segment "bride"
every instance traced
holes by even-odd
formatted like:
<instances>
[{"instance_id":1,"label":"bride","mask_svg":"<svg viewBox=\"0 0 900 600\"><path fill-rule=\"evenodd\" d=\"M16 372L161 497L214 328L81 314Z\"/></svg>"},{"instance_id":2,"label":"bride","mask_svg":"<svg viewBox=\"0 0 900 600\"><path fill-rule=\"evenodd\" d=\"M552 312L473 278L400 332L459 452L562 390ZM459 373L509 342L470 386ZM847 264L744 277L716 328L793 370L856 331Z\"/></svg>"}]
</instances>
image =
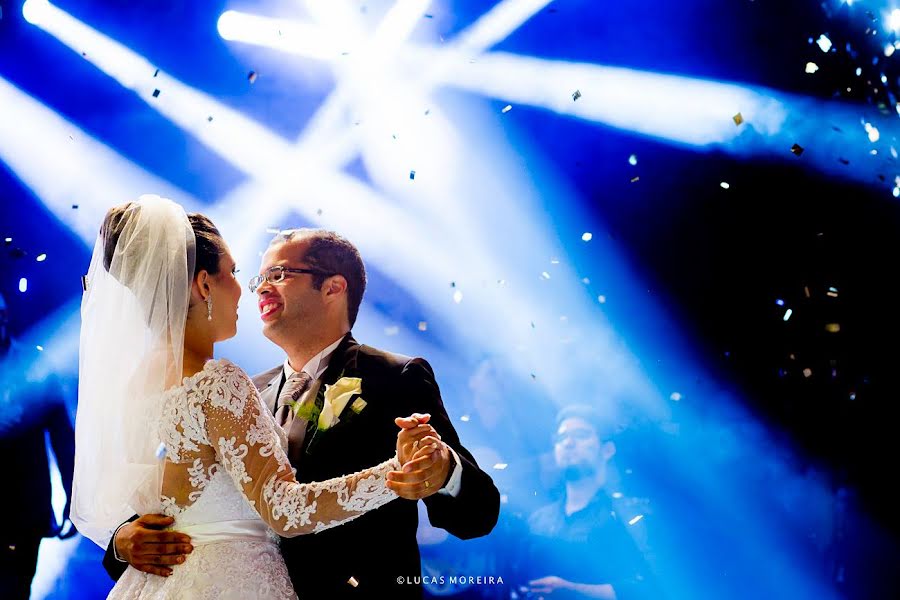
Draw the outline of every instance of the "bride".
<instances>
[{"instance_id":1,"label":"bride","mask_svg":"<svg viewBox=\"0 0 900 600\"><path fill-rule=\"evenodd\" d=\"M388 475L402 468L396 456L364 471L322 482L298 484L286 455L286 436L261 401L248 375L226 359L212 360L214 342L235 336L240 286L235 277L235 264L217 229L203 215L187 215L179 205L156 196L142 196L139 200L111 209L104 219L87 276L83 301L72 520L81 532L105 549L117 526L135 514L164 513L175 518L173 528L189 535L194 549L169 577L148 574L129 567L114 587L109 598L201 598L268 599L297 598L277 546L279 537L312 534L348 522L399 497L388 487ZM434 447L423 444L410 462L425 460ZM409 439L411 430L404 427L398 432L398 446Z\"/></svg>"}]
</instances>

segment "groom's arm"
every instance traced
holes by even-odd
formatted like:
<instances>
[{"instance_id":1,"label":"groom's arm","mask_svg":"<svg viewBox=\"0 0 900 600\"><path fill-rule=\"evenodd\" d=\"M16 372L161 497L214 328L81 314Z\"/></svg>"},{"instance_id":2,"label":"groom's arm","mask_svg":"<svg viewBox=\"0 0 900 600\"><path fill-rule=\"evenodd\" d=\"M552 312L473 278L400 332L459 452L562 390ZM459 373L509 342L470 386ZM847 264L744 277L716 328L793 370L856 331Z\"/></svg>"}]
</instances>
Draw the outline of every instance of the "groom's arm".
<instances>
[{"instance_id":1,"label":"groom's arm","mask_svg":"<svg viewBox=\"0 0 900 600\"><path fill-rule=\"evenodd\" d=\"M462 445L443 404L434 374L429 364L424 359L412 359L405 365L401 375L403 395L410 413L429 413L431 417L429 424L441 435L441 440L451 448L455 454L449 453L449 470L445 487L448 483L453 487L452 494L433 492L424 498L429 520L433 526L444 529L461 539L467 539L488 535L497 523L500 507L500 495L490 476L480 469L471 453Z\"/></svg>"}]
</instances>

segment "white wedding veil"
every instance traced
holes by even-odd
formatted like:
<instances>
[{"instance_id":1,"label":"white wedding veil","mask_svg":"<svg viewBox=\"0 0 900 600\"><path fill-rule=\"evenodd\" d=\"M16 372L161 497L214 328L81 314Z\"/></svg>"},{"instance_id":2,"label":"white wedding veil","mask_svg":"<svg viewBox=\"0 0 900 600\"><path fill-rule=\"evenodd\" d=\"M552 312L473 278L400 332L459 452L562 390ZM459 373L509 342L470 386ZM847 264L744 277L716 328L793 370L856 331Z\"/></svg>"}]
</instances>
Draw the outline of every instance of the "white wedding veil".
<instances>
[{"instance_id":1,"label":"white wedding veil","mask_svg":"<svg viewBox=\"0 0 900 600\"><path fill-rule=\"evenodd\" d=\"M183 208L172 201L147 194L109 214L94 247L81 308L82 324L80 342L78 403L76 418L76 446L71 519L80 532L105 549L117 527L133 515L161 512L160 496L163 464L159 431L163 392L181 382L184 332L195 260L195 236Z\"/></svg>"}]
</instances>

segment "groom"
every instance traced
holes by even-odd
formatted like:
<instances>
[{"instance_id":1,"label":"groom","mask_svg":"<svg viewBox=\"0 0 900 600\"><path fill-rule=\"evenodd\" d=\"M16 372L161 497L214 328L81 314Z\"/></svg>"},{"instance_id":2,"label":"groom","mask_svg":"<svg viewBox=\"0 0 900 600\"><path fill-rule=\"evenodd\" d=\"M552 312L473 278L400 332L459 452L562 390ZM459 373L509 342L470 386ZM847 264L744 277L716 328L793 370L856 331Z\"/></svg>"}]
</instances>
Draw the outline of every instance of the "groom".
<instances>
[{"instance_id":1,"label":"groom","mask_svg":"<svg viewBox=\"0 0 900 600\"><path fill-rule=\"evenodd\" d=\"M430 463L391 485L402 498L344 525L320 533L282 540L281 549L300 600L324 598L420 598L422 593L416 532L418 522L416 500L423 498L430 522L464 540L485 535L493 529L499 515L499 494L490 477L479 468L471 454L462 445L445 410L433 372L426 361L395 355L357 343L349 332L355 322L366 285L365 269L358 250L344 238L328 231L300 229L283 232L273 240L263 258L259 276L252 278L251 287L257 294L264 334L285 352L287 361L254 379L263 400L289 433L289 456L301 482L321 481L365 469L394 454L398 429L393 419L415 413L426 413L441 439ZM112 578L118 578L128 562L140 569L159 574L170 573L191 549L186 535L163 531L173 520L159 515L147 515L117 530L103 563ZM314 417L309 423L303 418L313 406L321 410L325 401L319 390L344 378L360 378L362 399L341 407L333 426L319 430ZM404 463L417 449L403 448L400 458ZM290 406L303 407L295 413Z\"/></svg>"}]
</instances>

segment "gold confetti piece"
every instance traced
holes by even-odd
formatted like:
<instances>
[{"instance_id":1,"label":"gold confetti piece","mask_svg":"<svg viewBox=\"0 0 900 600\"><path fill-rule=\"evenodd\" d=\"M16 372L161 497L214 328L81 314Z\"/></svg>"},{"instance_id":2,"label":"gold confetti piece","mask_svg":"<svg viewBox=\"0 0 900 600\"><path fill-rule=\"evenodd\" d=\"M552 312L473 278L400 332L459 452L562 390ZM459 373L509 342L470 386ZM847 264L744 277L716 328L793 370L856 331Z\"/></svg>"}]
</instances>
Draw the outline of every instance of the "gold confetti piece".
<instances>
[{"instance_id":1,"label":"gold confetti piece","mask_svg":"<svg viewBox=\"0 0 900 600\"><path fill-rule=\"evenodd\" d=\"M635 177L631 179L631 183L635 183L635 182L639 181L640 177L639 176L635 176Z\"/></svg>"},{"instance_id":2,"label":"gold confetti piece","mask_svg":"<svg viewBox=\"0 0 900 600\"><path fill-rule=\"evenodd\" d=\"M812 373L812 370L809 368L805 368L804 370L803 368L803 373L804 377L808 378L811 377Z\"/></svg>"},{"instance_id":3,"label":"gold confetti piece","mask_svg":"<svg viewBox=\"0 0 900 600\"><path fill-rule=\"evenodd\" d=\"M351 576L347 581L348 584L355 588L359 585L358 581L355 577Z\"/></svg>"},{"instance_id":4,"label":"gold confetti piece","mask_svg":"<svg viewBox=\"0 0 900 600\"><path fill-rule=\"evenodd\" d=\"M737 114L733 116L733 120L736 126L737 126L741 125L744 121L742 114L739 111Z\"/></svg>"},{"instance_id":5,"label":"gold confetti piece","mask_svg":"<svg viewBox=\"0 0 900 600\"><path fill-rule=\"evenodd\" d=\"M836 333L840 332L840 324L838 323L829 323L825 325L825 327L826 331L830 333Z\"/></svg>"}]
</instances>

